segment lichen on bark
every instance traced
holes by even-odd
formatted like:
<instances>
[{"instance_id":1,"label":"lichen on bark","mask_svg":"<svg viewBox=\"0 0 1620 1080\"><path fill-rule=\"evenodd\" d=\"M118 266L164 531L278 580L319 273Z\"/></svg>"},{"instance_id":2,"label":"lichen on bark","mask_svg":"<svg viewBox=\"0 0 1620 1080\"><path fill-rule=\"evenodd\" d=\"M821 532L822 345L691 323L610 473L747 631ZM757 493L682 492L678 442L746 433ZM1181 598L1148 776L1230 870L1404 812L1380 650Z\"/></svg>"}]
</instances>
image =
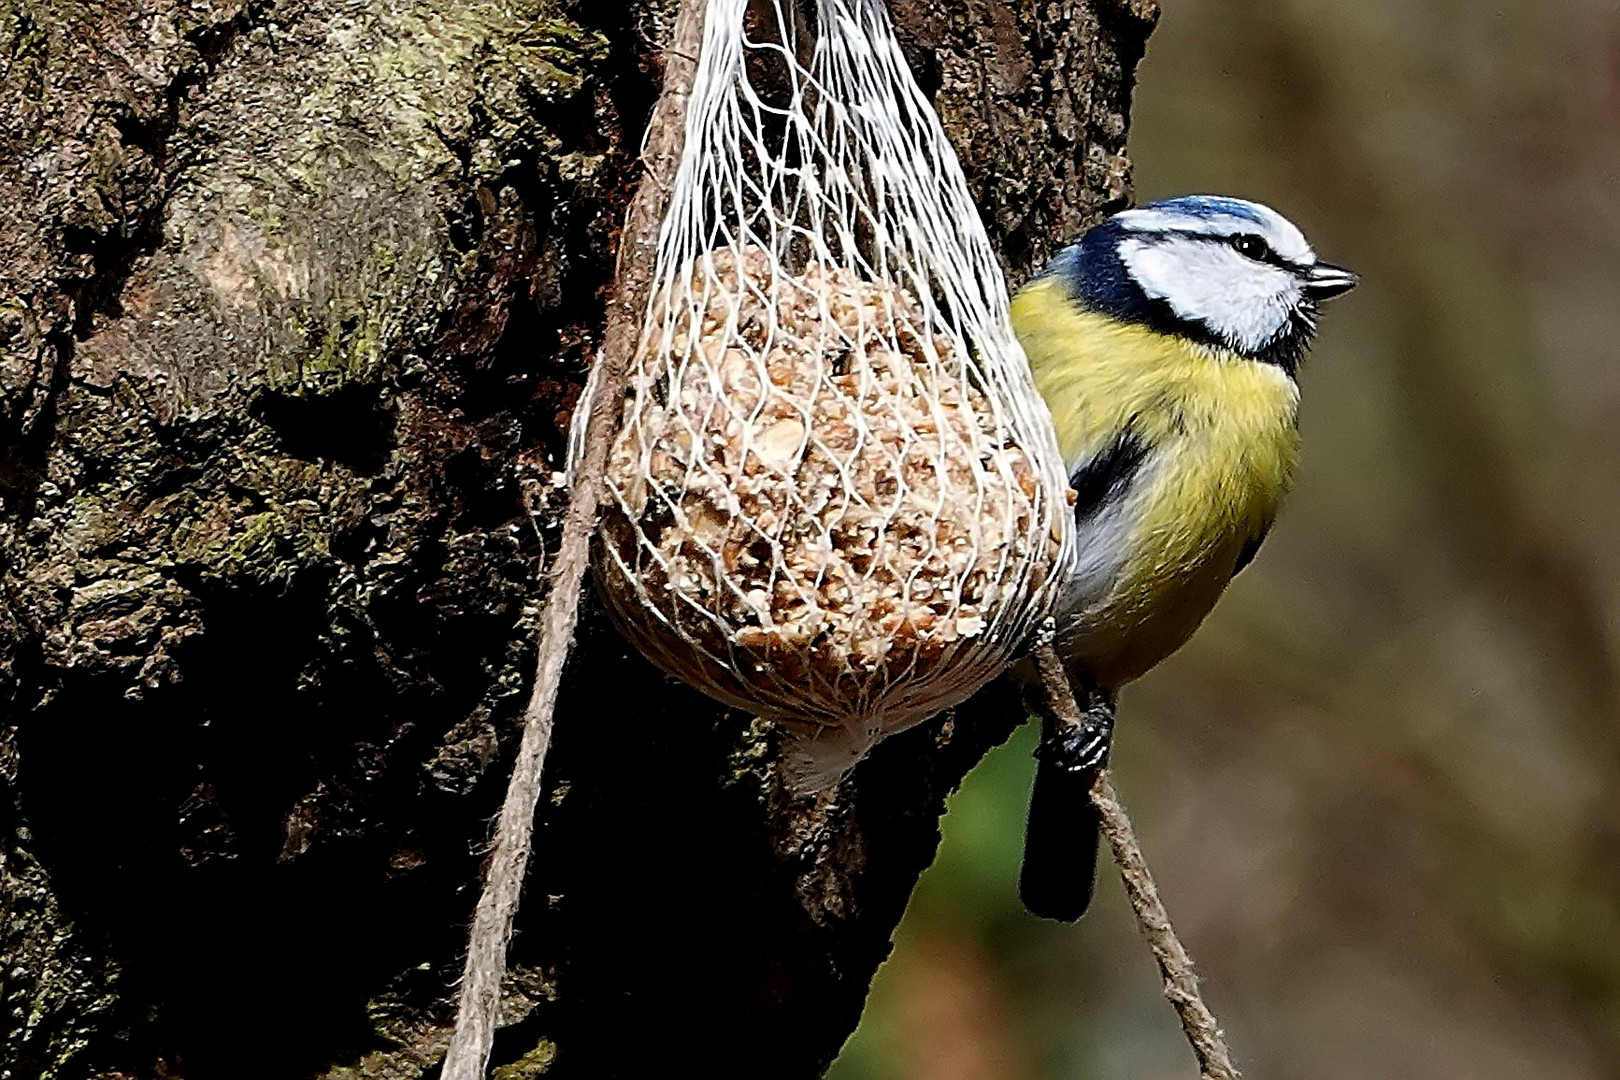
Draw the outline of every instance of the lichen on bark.
<instances>
[{"instance_id":1,"label":"lichen on bark","mask_svg":"<svg viewBox=\"0 0 1620 1080\"><path fill-rule=\"evenodd\" d=\"M563 432L598 333L616 226L657 77L655 46L670 4L593 5L562 0L245 0L0 0L0 735L1 1075L423 1076L441 1051L461 936L528 677L546 546L556 522ZM1019 718L1005 698L893 740L837 796L811 804L783 793L772 771L774 733L663 680L591 616L568 680L496 1055L509 1075L630 1076L653 1055L701 1045L716 1069L815 1076L851 1029L911 886L932 855L945 793ZM1123 135L1129 76L1149 24L1140 10L1006 0L893 3L909 55L938 100L1014 271L1124 193Z\"/></svg>"}]
</instances>

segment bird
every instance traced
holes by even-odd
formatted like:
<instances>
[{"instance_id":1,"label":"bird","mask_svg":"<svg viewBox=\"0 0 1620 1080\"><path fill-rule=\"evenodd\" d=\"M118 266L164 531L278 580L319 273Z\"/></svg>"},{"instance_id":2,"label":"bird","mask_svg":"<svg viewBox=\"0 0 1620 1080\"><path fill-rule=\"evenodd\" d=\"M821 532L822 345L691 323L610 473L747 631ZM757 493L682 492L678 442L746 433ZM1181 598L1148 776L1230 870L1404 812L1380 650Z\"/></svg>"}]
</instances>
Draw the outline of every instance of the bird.
<instances>
[{"instance_id":1,"label":"bird","mask_svg":"<svg viewBox=\"0 0 1620 1080\"><path fill-rule=\"evenodd\" d=\"M1086 718L1078 729L1045 719L1028 816L1019 894L1032 914L1068 922L1083 915L1093 892L1099 823L1088 790L1108 761L1117 693L1188 641L1230 582L1256 555L1294 478L1300 452L1298 371L1316 332L1319 304L1356 286L1357 274L1319 259L1299 228L1269 206L1229 196L1191 195L1151 203L1114 214L1087 230L1011 298L1011 323L1054 424L1074 499L1077 546L1050 632Z\"/></svg>"}]
</instances>

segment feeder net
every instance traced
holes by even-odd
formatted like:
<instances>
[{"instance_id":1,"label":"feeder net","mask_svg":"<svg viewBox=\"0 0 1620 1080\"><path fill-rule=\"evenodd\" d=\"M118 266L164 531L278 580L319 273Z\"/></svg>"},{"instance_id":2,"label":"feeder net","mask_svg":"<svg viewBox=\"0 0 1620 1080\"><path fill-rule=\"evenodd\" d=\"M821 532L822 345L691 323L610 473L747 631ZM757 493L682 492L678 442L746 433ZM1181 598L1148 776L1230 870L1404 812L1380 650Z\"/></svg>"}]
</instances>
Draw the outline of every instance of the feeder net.
<instances>
[{"instance_id":1,"label":"feeder net","mask_svg":"<svg viewBox=\"0 0 1620 1080\"><path fill-rule=\"evenodd\" d=\"M643 338L631 365L623 425L610 452L596 578L620 629L659 666L724 702L782 723L795 738L789 759L800 787L821 787L839 778L876 741L960 701L1004 669L1050 612L1074 543L1056 437L1008 323L1006 287L951 146L903 59L882 0L712 0L687 117L685 149L662 230Z\"/></svg>"}]
</instances>

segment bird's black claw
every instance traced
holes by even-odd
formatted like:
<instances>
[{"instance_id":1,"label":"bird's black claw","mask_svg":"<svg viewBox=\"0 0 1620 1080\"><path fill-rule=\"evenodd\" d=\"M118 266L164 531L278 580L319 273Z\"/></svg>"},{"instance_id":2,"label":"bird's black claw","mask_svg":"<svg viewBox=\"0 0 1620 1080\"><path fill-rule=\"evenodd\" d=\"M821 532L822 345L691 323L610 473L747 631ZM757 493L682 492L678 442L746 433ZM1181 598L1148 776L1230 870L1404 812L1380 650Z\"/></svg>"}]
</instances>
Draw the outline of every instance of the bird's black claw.
<instances>
[{"instance_id":1,"label":"bird's black claw","mask_svg":"<svg viewBox=\"0 0 1620 1080\"><path fill-rule=\"evenodd\" d=\"M1036 749L1035 758L1070 773L1100 770L1107 765L1114 725L1112 710L1099 706L1089 709L1080 725L1062 727L1048 735Z\"/></svg>"}]
</instances>

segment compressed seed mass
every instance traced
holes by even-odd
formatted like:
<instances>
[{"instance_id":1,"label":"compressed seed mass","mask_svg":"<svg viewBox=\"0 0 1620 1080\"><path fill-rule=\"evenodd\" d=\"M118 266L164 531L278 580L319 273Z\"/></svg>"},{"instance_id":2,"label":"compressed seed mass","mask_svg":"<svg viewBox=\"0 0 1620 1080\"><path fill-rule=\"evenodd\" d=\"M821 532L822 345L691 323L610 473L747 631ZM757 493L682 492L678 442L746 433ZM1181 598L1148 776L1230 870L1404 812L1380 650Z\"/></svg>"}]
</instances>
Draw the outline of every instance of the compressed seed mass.
<instances>
[{"instance_id":1,"label":"compressed seed mass","mask_svg":"<svg viewBox=\"0 0 1620 1080\"><path fill-rule=\"evenodd\" d=\"M929 330L923 310L904 289L842 269L813 266L801 275L786 276L761 249L745 249L740 262L731 250L714 251L690 268L691 300L676 299L672 319L659 307L633 373L625 424L611 454L603 538L611 555L602 582L627 632L664 666L727 700L779 718L828 722L905 707L909 687L950 680L947 667L962 644L994 632L1001 610L1036 586L1057 557L1058 540L1039 524L1036 471L982 392L970 384L957 346Z\"/></svg>"}]
</instances>

